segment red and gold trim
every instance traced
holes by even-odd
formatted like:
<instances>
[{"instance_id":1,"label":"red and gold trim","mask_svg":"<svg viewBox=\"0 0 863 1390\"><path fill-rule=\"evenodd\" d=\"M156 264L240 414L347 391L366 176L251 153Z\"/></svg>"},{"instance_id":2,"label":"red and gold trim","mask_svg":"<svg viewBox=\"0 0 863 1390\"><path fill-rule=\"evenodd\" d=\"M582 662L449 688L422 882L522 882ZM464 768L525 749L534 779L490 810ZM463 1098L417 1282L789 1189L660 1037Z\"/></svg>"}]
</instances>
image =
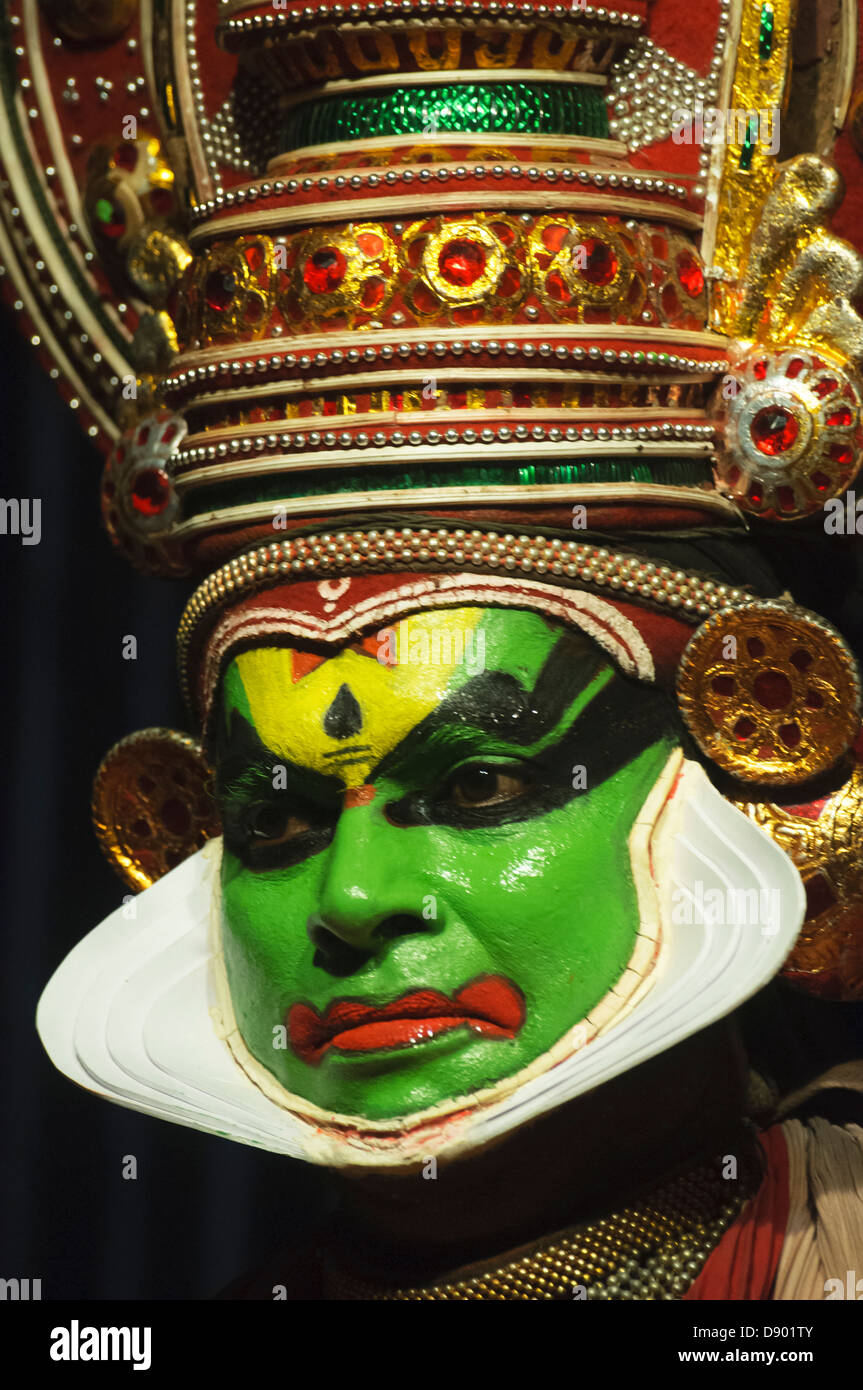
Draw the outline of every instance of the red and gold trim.
<instances>
[{"instance_id":1,"label":"red and gold trim","mask_svg":"<svg viewBox=\"0 0 863 1390\"><path fill-rule=\"evenodd\" d=\"M691 239L665 223L638 223L611 216L579 216L562 212L546 215L477 212L463 216L440 215L404 223L393 220L350 222L305 229L276 240L262 234L215 242L191 267L178 291L174 312L181 343L186 350L288 334L299 334L500 324L593 323L704 331L708 307L704 269Z\"/></svg>"}]
</instances>

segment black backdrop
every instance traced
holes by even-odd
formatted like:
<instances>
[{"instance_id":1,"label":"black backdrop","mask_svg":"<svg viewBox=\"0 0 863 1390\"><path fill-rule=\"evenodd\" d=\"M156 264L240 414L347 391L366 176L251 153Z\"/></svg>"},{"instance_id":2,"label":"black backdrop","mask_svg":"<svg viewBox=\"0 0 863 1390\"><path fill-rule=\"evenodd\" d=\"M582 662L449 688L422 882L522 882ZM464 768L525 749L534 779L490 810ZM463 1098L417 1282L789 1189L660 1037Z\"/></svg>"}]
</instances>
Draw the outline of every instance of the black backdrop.
<instances>
[{"instance_id":1,"label":"black backdrop","mask_svg":"<svg viewBox=\"0 0 863 1390\"><path fill-rule=\"evenodd\" d=\"M25 547L16 536L0 535L0 644L3 692L0 849L0 1278L42 1278L42 1298L199 1298L209 1296L249 1267L275 1243L289 1240L317 1218L329 1200L322 1171L107 1104L79 1089L52 1068L35 1033L34 1018L39 992L70 947L120 903L127 890L103 860L91 827L88 807L93 774L104 752L122 735L149 725L185 726L175 678L173 639L186 588L141 577L114 555L100 528L98 502L99 458L6 315L0 315L0 496L42 498L42 543ZM128 633L138 637L138 660L123 660L122 639ZM123 1155L138 1157L138 1180L122 1179Z\"/></svg>"},{"instance_id":2,"label":"black backdrop","mask_svg":"<svg viewBox=\"0 0 863 1390\"><path fill-rule=\"evenodd\" d=\"M319 1170L112 1106L76 1088L52 1068L37 1038L33 1019L40 990L69 949L120 902L125 891L101 858L90 824L89 797L93 773L105 751L122 735L149 725L184 726L175 680L173 639L186 589L138 576L112 553L100 526L98 504L99 459L7 317L0 314L0 496L42 498L42 543L27 548L15 536L0 536L2 640L2 867L0 871L0 1124L0 1278L41 1278L43 1298L206 1298L256 1263L273 1245L288 1243L319 1222L332 1203L327 1177ZM744 1011L748 1040L783 1087L860 1051L860 1010L804 1001L775 986ZM819 534L807 542L794 535L775 546L774 562L798 600L831 617L863 652L863 568L859 561L860 541L828 546ZM122 659L122 638L129 633L138 638L138 660ZM138 1180L122 1179L124 1155L138 1158Z\"/></svg>"}]
</instances>

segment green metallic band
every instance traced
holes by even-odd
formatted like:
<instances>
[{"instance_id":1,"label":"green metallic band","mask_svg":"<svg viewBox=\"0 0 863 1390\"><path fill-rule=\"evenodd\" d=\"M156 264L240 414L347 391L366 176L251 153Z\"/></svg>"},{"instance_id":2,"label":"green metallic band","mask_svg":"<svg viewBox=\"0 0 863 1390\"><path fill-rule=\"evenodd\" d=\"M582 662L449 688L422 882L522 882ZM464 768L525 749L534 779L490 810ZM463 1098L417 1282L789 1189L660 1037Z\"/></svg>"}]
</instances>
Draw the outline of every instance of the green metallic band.
<instances>
[{"instance_id":1,"label":"green metallic band","mask_svg":"<svg viewBox=\"0 0 863 1390\"><path fill-rule=\"evenodd\" d=\"M196 488L184 496L184 519L234 506L344 493L389 490L405 491L456 486L514 486L636 482L670 486L697 487L710 483L713 477L708 462L695 459L653 458L649 461L627 458L598 458L566 463L519 463L447 469L419 466L409 471L392 468L375 468L319 475L314 481L307 475L293 475L296 481L292 487L289 475L277 474L265 480L238 479L231 482Z\"/></svg>"},{"instance_id":2,"label":"green metallic band","mask_svg":"<svg viewBox=\"0 0 863 1390\"><path fill-rule=\"evenodd\" d=\"M416 86L334 97L298 104L289 111L282 126L280 146L281 152L333 142L408 135L436 136L445 133L510 133L609 138L608 119L603 88L592 84L539 82L471 82Z\"/></svg>"}]
</instances>

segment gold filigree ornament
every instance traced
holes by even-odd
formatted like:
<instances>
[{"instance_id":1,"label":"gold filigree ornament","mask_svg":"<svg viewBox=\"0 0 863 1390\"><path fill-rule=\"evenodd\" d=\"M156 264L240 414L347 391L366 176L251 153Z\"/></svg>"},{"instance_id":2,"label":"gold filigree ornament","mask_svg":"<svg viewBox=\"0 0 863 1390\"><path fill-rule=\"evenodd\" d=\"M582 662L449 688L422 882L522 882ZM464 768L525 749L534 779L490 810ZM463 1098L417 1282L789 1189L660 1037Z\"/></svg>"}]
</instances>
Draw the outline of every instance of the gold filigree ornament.
<instances>
[{"instance_id":1,"label":"gold filigree ornament","mask_svg":"<svg viewBox=\"0 0 863 1390\"><path fill-rule=\"evenodd\" d=\"M138 567L157 570L166 575L185 572L184 562L171 542L170 532L180 518L181 508L173 480L176 457L187 435L187 425L184 418L160 407L130 424L107 459L102 479L101 496L103 522L113 543Z\"/></svg>"},{"instance_id":2,"label":"gold filigree ornament","mask_svg":"<svg viewBox=\"0 0 863 1390\"><path fill-rule=\"evenodd\" d=\"M836 766L859 732L861 689L856 661L838 632L820 617L787 601L755 601L721 611L702 624L687 645L678 668L677 695L684 722L703 753L719 767L742 782L782 786L803 784Z\"/></svg>"},{"instance_id":3,"label":"gold filigree ornament","mask_svg":"<svg viewBox=\"0 0 863 1390\"><path fill-rule=\"evenodd\" d=\"M423 277L428 285L441 299L455 303L479 300L494 293L506 264L506 254L502 242L486 224L476 221L456 221L444 225L426 240L421 263Z\"/></svg>"},{"instance_id":4,"label":"gold filigree ornament","mask_svg":"<svg viewBox=\"0 0 863 1390\"><path fill-rule=\"evenodd\" d=\"M851 486L863 463L863 402L860 385L832 360L802 348L771 354L755 349L736 358L719 394L723 405L713 413L721 424L717 468L720 481L740 507L770 521L800 519L821 510L828 499L839 497Z\"/></svg>"},{"instance_id":5,"label":"gold filigree ornament","mask_svg":"<svg viewBox=\"0 0 863 1390\"><path fill-rule=\"evenodd\" d=\"M825 223L841 201L844 190L841 176L833 167L811 155L801 155L777 171L746 248L733 255L734 238L720 238L715 271L727 278L714 292L714 326L728 333L739 345L735 367L716 392L710 411L725 441L718 460L718 480L744 510L772 521L792 521L817 514L828 500L845 493L863 465L862 384L858 369L863 360L863 322L853 306L863 291L863 260L855 250L826 229ZM740 277L732 280L723 267L723 255Z\"/></svg>"},{"instance_id":6,"label":"gold filigree ornament","mask_svg":"<svg viewBox=\"0 0 863 1390\"><path fill-rule=\"evenodd\" d=\"M198 259L184 282L173 311L180 341L188 344L194 334L199 334L202 345L234 338L242 332L258 338L267 330L275 299L277 265L274 245L268 237L255 235L217 244L206 257Z\"/></svg>"},{"instance_id":7,"label":"gold filigree ornament","mask_svg":"<svg viewBox=\"0 0 863 1390\"><path fill-rule=\"evenodd\" d=\"M180 229L184 215L171 166L164 157L160 140L146 135L139 138L121 140L113 149L99 144L91 151L88 161L88 176L84 204L93 239L103 265L114 282L125 293L144 300L162 315L172 293L194 258ZM177 347L172 325L164 331L164 348L156 364L164 369L170 359L170 343Z\"/></svg>"},{"instance_id":8,"label":"gold filigree ornament","mask_svg":"<svg viewBox=\"0 0 863 1390\"><path fill-rule=\"evenodd\" d=\"M139 891L148 887L220 833L220 824L210 785L211 774L199 744L191 738L171 729L155 728L139 731L121 740L106 755L95 777L91 816L105 858L131 888Z\"/></svg>"},{"instance_id":9,"label":"gold filigree ornament","mask_svg":"<svg viewBox=\"0 0 863 1390\"><path fill-rule=\"evenodd\" d=\"M529 290L524 229L517 220L505 215L485 215L480 213L465 219L439 217L412 224L404 233L403 252L408 268L417 267L405 293L405 301L419 321L438 318L442 311L458 324L478 320L480 314L486 321L498 321L502 315L512 313Z\"/></svg>"},{"instance_id":10,"label":"gold filigree ornament","mask_svg":"<svg viewBox=\"0 0 863 1390\"><path fill-rule=\"evenodd\" d=\"M395 286L395 272L399 265L399 253L384 227L376 223L358 223L341 230L328 228L316 229L296 241L289 251L294 258L292 271L279 279L285 284L279 295L279 304L288 319L300 321L346 316L352 324L383 310L391 297Z\"/></svg>"},{"instance_id":11,"label":"gold filigree ornament","mask_svg":"<svg viewBox=\"0 0 863 1390\"><path fill-rule=\"evenodd\" d=\"M806 888L807 912L801 932L783 968L782 976L794 985L820 998L844 1001L863 1001L863 765L858 759L845 783L835 792L814 803L802 806L780 806L773 803L736 800L738 807L768 833L796 864Z\"/></svg>"},{"instance_id":12,"label":"gold filigree ornament","mask_svg":"<svg viewBox=\"0 0 863 1390\"><path fill-rule=\"evenodd\" d=\"M641 308L646 287L646 276L637 261L636 247L623 230L615 227L609 218L575 222L570 216L550 216L538 220L530 232L530 256L536 292L555 318L567 310L580 321L586 309L616 312L631 300L637 269L641 271L636 312Z\"/></svg>"}]
</instances>

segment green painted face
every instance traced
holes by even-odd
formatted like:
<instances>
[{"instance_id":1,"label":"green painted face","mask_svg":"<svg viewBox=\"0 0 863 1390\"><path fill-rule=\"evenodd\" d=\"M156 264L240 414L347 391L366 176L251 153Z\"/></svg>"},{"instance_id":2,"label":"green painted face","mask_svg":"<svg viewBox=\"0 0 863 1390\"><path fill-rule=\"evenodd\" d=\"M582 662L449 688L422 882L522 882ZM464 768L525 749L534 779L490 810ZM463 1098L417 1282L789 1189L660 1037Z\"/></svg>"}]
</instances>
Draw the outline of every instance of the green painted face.
<instances>
[{"instance_id":1,"label":"green painted face","mask_svg":"<svg viewBox=\"0 0 863 1390\"><path fill-rule=\"evenodd\" d=\"M224 675L215 745L218 790L225 832L222 878L224 956L237 1023L250 1053L287 1089L326 1110L378 1120L401 1117L490 1086L540 1058L603 998L629 964L640 916L627 847L628 833L677 740L664 697L621 676L588 639L538 615L498 609L465 608L417 615L329 657L301 648L258 648L235 657Z\"/></svg>"}]
</instances>

